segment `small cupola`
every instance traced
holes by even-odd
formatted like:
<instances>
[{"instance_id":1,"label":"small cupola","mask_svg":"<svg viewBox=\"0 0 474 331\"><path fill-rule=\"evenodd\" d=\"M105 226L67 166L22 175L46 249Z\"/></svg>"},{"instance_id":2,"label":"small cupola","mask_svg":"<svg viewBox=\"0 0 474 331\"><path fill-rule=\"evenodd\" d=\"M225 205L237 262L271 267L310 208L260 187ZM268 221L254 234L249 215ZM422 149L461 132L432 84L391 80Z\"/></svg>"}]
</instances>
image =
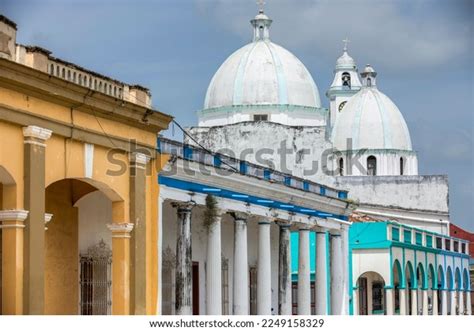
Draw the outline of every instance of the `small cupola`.
<instances>
[{"instance_id":1,"label":"small cupola","mask_svg":"<svg viewBox=\"0 0 474 331\"><path fill-rule=\"evenodd\" d=\"M362 83L364 87L376 87L376 79L377 73L370 64L367 64L361 74L362 79Z\"/></svg>"},{"instance_id":2,"label":"small cupola","mask_svg":"<svg viewBox=\"0 0 474 331\"><path fill-rule=\"evenodd\" d=\"M250 21L254 29L254 36L253 40L254 42L260 40L268 40L269 38L269 31L272 21L264 12L263 7L261 7L258 14L255 17L255 18Z\"/></svg>"}]
</instances>

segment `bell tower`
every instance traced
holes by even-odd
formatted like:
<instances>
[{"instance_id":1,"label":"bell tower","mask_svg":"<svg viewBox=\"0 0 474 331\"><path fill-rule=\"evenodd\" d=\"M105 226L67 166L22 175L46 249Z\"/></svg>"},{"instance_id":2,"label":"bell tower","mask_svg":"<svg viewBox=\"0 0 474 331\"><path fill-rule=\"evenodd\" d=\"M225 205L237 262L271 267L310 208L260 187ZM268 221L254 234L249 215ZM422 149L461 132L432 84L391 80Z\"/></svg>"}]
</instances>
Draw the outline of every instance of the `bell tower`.
<instances>
[{"instance_id":1,"label":"bell tower","mask_svg":"<svg viewBox=\"0 0 474 331\"><path fill-rule=\"evenodd\" d=\"M328 125L331 130L334 125L337 117L340 112L344 111L344 107L349 98L359 91L361 87L361 83L354 59L348 54L347 50L348 38L342 41L344 42L343 54L338 58L334 72L334 79L329 89L326 94L330 101L330 108Z\"/></svg>"}]
</instances>

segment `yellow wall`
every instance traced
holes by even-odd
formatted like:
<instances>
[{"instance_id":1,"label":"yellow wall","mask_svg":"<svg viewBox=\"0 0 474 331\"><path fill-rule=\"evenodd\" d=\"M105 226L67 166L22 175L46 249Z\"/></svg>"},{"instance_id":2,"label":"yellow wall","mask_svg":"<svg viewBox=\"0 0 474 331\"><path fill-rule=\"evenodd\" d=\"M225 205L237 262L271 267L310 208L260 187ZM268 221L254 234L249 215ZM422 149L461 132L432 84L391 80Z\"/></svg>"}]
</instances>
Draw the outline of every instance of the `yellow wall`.
<instances>
[{"instance_id":1,"label":"yellow wall","mask_svg":"<svg viewBox=\"0 0 474 331\"><path fill-rule=\"evenodd\" d=\"M46 190L46 212L54 215L52 221L47 225L48 229L45 235L45 314L78 314L78 283L79 279L78 272L78 259L79 255L78 248L78 209L72 206L73 200L70 187L70 181L65 181L53 185Z\"/></svg>"}]
</instances>

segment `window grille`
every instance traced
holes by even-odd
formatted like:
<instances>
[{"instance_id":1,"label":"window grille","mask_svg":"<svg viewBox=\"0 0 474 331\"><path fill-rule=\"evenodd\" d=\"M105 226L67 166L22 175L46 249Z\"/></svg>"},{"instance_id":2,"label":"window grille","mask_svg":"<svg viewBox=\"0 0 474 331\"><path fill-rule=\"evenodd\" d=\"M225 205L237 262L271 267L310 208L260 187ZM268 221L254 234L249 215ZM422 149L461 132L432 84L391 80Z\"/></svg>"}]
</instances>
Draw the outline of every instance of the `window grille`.
<instances>
[{"instance_id":1,"label":"window grille","mask_svg":"<svg viewBox=\"0 0 474 331\"><path fill-rule=\"evenodd\" d=\"M112 256L112 251L102 239L98 244L90 247L85 254L80 254L80 315L110 315L112 303L111 298L111 290L112 280L111 276Z\"/></svg>"},{"instance_id":2,"label":"window grille","mask_svg":"<svg viewBox=\"0 0 474 331\"><path fill-rule=\"evenodd\" d=\"M230 260L226 259L223 255L221 264L222 272L222 285L221 283L222 289L222 314L225 315L229 315L229 261Z\"/></svg>"}]
</instances>

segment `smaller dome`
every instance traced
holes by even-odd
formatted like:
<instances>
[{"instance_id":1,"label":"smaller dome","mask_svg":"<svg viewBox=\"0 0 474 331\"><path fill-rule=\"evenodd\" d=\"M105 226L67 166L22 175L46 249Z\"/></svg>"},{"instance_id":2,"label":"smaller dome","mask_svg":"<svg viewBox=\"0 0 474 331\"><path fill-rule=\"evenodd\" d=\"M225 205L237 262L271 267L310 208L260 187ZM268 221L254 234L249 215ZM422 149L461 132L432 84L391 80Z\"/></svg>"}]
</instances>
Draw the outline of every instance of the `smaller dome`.
<instances>
[{"instance_id":1,"label":"smaller dome","mask_svg":"<svg viewBox=\"0 0 474 331\"><path fill-rule=\"evenodd\" d=\"M358 92L350 98L337 119L332 132L332 139L334 147L340 151L344 151L348 150L348 139L352 139L352 145L351 150L369 149L374 150L395 150L412 151L412 144L408 128L403 116L397 106L383 93L379 91L375 85L371 86L366 85ZM365 67L367 70L374 69Z\"/></svg>"},{"instance_id":2,"label":"smaller dome","mask_svg":"<svg viewBox=\"0 0 474 331\"><path fill-rule=\"evenodd\" d=\"M364 73L375 73L375 71L373 67L369 64L367 64L364 69L363 72Z\"/></svg>"},{"instance_id":3,"label":"smaller dome","mask_svg":"<svg viewBox=\"0 0 474 331\"><path fill-rule=\"evenodd\" d=\"M356 68L356 64L353 58L348 54L346 50L345 50L342 56L339 57L336 62L336 70L339 69L354 69Z\"/></svg>"}]
</instances>

